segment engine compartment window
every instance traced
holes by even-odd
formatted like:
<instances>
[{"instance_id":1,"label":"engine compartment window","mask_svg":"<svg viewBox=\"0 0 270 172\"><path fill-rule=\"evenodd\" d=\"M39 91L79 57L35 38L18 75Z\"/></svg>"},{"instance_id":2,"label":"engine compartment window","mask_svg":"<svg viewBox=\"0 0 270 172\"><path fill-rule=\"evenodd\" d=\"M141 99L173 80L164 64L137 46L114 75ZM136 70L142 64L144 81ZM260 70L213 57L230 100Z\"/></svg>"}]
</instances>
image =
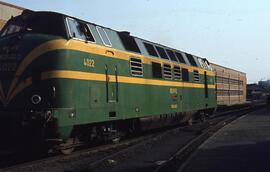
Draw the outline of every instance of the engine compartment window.
<instances>
[{"instance_id":1,"label":"engine compartment window","mask_svg":"<svg viewBox=\"0 0 270 172\"><path fill-rule=\"evenodd\" d=\"M182 80L185 81L189 81L189 74L188 69L184 68L182 68Z\"/></svg>"},{"instance_id":2,"label":"engine compartment window","mask_svg":"<svg viewBox=\"0 0 270 172\"><path fill-rule=\"evenodd\" d=\"M182 77L181 72L181 68L178 66L174 66L173 71L175 81L176 80L181 80Z\"/></svg>"},{"instance_id":3,"label":"engine compartment window","mask_svg":"<svg viewBox=\"0 0 270 172\"><path fill-rule=\"evenodd\" d=\"M194 70L193 73L193 77L195 82L199 82L200 80L200 76L198 70Z\"/></svg>"},{"instance_id":4,"label":"engine compartment window","mask_svg":"<svg viewBox=\"0 0 270 172\"><path fill-rule=\"evenodd\" d=\"M158 57L158 55L153 45L148 43L144 42L144 45L149 55L153 56Z\"/></svg>"},{"instance_id":5,"label":"engine compartment window","mask_svg":"<svg viewBox=\"0 0 270 172\"><path fill-rule=\"evenodd\" d=\"M197 65L195 61L193 56L190 54L186 53L186 57L187 57L191 65L197 67Z\"/></svg>"},{"instance_id":6,"label":"engine compartment window","mask_svg":"<svg viewBox=\"0 0 270 172\"><path fill-rule=\"evenodd\" d=\"M169 59L165 51L162 47L156 46L156 48L161 58L166 59L168 59L169 61Z\"/></svg>"},{"instance_id":7,"label":"engine compartment window","mask_svg":"<svg viewBox=\"0 0 270 172\"><path fill-rule=\"evenodd\" d=\"M175 52L175 54L179 62L182 63L186 64L186 63L181 53L177 52Z\"/></svg>"},{"instance_id":8,"label":"engine compartment window","mask_svg":"<svg viewBox=\"0 0 270 172\"><path fill-rule=\"evenodd\" d=\"M178 62L175 55L172 50L166 49L166 51L169 56L171 60Z\"/></svg>"},{"instance_id":9,"label":"engine compartment window","mask_svg":"<svg viewBox=\"0 0 270 172\"><path fill-rule=\"evenodd\" d=\"M162 78L162 71L161 64L159 63L152 62L152 74L153 78Z\"/></svg>"},{"instance_id":10,"label":"engine compartment window","mask_svg":"<svg viewBox=\"0 0 270 172\"><path fill-rule=\"evenodd\" d=\"M131 59L130 57L130 72L132 76L143 76L143 67L141 59L132 57Z\"/></svg>"},{"instance_id":11,"label":"engine compartment window","mask_svg":"<svg viewBox=\"0 0 270 172\"><path fill-rule=\"evenodd\" d=\"M126 50L135 52L140 53L141 53L139 48L135 40L132 36L130 36L128 32L118 32L118 34Z\"/></svg>"},{"instance_id":12,"label":"engine compartment window","mask_svg":"<svg viewBox=\"0 0 270 172\"><path fill-rule=\"evenodd\" d=\"M209 69L204 60L203 62L203 59L199 58L198 58L198 61L202 68L207 69Z\"/></svg>"},{"instance_id":13,"label":"engine compartment window","mask_svg":"<svg viewBox=\"0 0 270 172\"><path fill-rule=\"evenodd\" d=\"M171 66L168 64L164 64L163 67L163 75L165 79L172 79L172 75Z\"/></svg>"},{"instance_id":14,"label":"engine compartment window","mask_svg":"<svg viewBox=\"0 0 270 172\"><path fill-rule=\"evenodd\" d=\"M101 39L104 45L107 46L111 47L112 45L110 39L109 39L107 34L105 30L104 29L104 28L99 27L101 26L96 26L96 28Z\"/></svg>"}]
</instances>

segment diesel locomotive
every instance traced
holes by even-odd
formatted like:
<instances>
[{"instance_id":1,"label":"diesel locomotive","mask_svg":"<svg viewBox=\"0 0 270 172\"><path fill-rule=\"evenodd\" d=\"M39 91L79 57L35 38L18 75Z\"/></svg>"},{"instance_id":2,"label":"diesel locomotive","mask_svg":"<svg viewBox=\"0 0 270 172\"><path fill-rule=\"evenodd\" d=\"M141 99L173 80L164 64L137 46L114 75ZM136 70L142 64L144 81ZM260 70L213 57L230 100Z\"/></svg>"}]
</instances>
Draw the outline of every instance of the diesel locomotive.
<instances>
[{"instance_id":1,"label":"diesel locomotive","mask_svg":"<svg viewBox=\"0 0 270 172\"><path fill-rule=\"evenodd\" d=\"M51 143L65 154L71 152L74 144L82 142L90 142L98 138L113 140L123 135L137 131L170 125L191 120L193 115L202 117L213 112L216 107L215 76L207 60L185 52L133 36L127 31L122 32L91 23L69 16L53 12L37 12L25 10L22 14L9 20L0 33L0 118L1 128L13 141L30 140L37 142Z\"/></svg>"}]
</instances>

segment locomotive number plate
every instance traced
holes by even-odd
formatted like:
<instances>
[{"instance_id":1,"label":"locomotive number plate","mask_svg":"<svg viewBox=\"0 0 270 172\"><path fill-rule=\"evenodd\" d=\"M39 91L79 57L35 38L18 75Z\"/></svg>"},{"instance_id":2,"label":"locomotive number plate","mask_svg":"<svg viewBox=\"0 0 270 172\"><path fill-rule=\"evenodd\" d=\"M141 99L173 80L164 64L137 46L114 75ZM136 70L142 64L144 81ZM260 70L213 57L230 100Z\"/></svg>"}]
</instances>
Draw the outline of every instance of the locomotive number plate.
<instances>
[{"instance_id":1,"label":"locomotive number plate","mask_svg":"<svg viewBox=\"0 0 270 172\"><path fill-rule=\"evenodd\" d=\"M85 65L83 66L90 67L95 67L95 61L92 59L88 58L84 58L83 64Z\"/></svg>"}]
</instances>

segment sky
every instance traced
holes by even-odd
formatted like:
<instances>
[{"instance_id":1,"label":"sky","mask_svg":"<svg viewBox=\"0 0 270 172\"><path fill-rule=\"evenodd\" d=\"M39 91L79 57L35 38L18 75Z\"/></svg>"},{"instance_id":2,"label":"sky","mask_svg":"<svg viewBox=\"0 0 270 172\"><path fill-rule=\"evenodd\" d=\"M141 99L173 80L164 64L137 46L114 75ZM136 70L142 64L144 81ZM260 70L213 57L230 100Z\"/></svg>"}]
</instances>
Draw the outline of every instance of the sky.
<instances>
[{"instance_id":1,"label":"sky","mask_svg":"<svg viewBox=\"0 0 270 172\"><path fill-rule=\"evenodd\" d=\"M270 24L269 20L270 16L270 0L228 0L224 1L218 0L135 0L76 0L5 0L3 1L26 8L34 10L53 11L59 12L120 31L129 31L133 35L196 55L206 58L211 62L245 72L247 75L248 83L253 83L262 80L270 79Z\"/></svg>"}]
</instances>

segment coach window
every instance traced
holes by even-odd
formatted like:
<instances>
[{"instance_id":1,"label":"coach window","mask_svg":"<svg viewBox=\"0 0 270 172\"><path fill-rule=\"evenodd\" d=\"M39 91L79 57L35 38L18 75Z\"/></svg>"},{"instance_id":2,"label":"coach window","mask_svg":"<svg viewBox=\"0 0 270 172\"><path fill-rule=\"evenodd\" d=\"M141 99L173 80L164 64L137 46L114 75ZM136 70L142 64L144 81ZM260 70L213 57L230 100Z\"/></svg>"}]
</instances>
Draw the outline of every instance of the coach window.
<instances>
[{"instance_id":1,"label":"coach window","mask_svg":"<svg viewBox=\"0 0 270 172\"><path fill-rule=\"evenodd\" d=\"M161 58L166 59L168 59L169 61L169 59L164 49L161 47L156 46L156 48Z\"/></svg>"},{"instance_id":2,"label":"coach window","mask_svg":"<svg viewBox=\"0 0 270 172\"><path fill-rule=\"evenodd\" d=\"M181 80L182 76L181 75L181 70L179 66L174 66L173 71L175 81L176 80Z\"/></svg>"},{"instance_id":3,"label":"coach window","mask_svg":"<svg viewBox=\"0 0 270 172\"><path fill-rule=\"evenodd\" d=\"M73 38L77 38L81 40L86 40L86 36L85 36L84 32L82 32L80 28L81 28L80 24L74 19L70 18L65 19L67 20L67 25L70 37Z\"/></svg>"},{"instance_id":4,"label":"coach window","mask_svg":"<svg viewBox=\"0 0 270 172\"><path fill-rule=\"evenodd\" d=\"M177 52L175 52L175 54L179 62L182 63L186 64L186 63L181 53Z\"/></svg>"},{"instance_id":5,"label":"coach window","mask_svg":"<svg viewBox=\"0 0 270 172\"><path fill-rule=\"evenodd\" d=\"M184 68L182 68L182 80L185 81L189 81L189 74L188 69Z\"/></svg>"},{"instance_id":6,"label":"coach window","mask_svg":"<svg viewBox=\"0 0 270 172\"><path fill-rule=\"evenodd\" d=\"M172 79L172 75L171 66L168 64L164 64L163 67L163 75L165 79Z\"/></svg>"},{"instance_id":7,"label":"coach window","mask_svg":"<svg viewBox=\"0 0 270 172\"><path fill-rule=\"evenodd\" d=\"M171 60L178 62L175 55L172 50L166 49L166 51L169 56Z\"/></svg>"},{"instance_id":8,"label":"coach window","mask_svg":"<svg viewBox=\"0 0 270 172\"><path fill-rule=\"evenodd\" d=\"M186 53L186 55L189 61L192 66L196 66L197 68L197 65L195 61L193 56L190 54Z\"/></svg>"},{"instance_id":9,"label":"coach window","mask_svg":"<svg viewBox=\"0 0 270 172\"><path fill-rule=\"evenodd\" d=\"M135 37L130 36L129 33L130 32L118 32L118 34L126 50L134 52L141 53L139 48L134 38Z\"/></svg>"},{"instance_id":10,"label":"coach window","mask_svg":"<svg viewBox=\"0 0 270 172\"><path fill-rule=\"evenodd\" d=\"M143 67L141 59L132 57L131 59L130 57L130 72L132 76L143 76Z\"/></svg>"},{"instance_id":11,"label":"coach window","mask_svg":"<svg viewBox=\"0 0 270 172\"><path fill-rule=\"evenodd\" d=\"M149 55L153 56L158 57L158 55L153 45L145 42L143 43Z\"/></svg>"},{"instance_id":12,"label":"coach window","mask_svg":"<svg viewBox=\"0 0 270 172\"><path fill-rule=\"evenodd\" d=\"M104 45L110 47L112 46L111 41L110 41L106 32L103 27L102 29L100 26L96 26L96 28L101 39Z\"/></svg>"},{"instance_id":13,"label":"coach window","mask_svg":"<svg viewBox=\"0 0 270 172\"><path fill-rule=\"evenodd\" d=\"M162 71L161 64L159 63L152 62L152 74L153 78L162 78Z\"/></svg>"}]
</instances>

